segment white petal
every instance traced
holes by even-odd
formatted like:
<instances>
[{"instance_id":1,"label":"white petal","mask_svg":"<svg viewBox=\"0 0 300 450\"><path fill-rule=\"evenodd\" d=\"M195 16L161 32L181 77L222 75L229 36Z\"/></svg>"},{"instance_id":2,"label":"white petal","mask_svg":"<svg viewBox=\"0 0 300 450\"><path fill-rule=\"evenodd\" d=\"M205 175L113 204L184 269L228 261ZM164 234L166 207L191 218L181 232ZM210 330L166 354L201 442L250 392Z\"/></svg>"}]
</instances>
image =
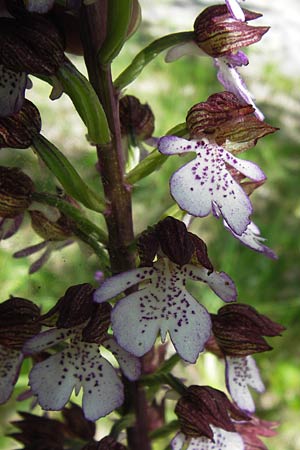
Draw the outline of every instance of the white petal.
<instances>
[{"instance_id":1,"label":"white petal","mask_svg":"<svg viewBox=\"0 0 300 450\"><path fill-rule=\"evenodd\" d=\"M176 136L168 135L170 136L165 136L160 139L157 146L159 151L164 154L169 155L179 154L193 152L197 152L199 148L202 144L202 141L191 140L191 141Z\"/></svg>"},{"instance_id":2,"label":"white petal","mask_svg":"<svg viewBox=\"0 0 300 450\"><path fill-rule=\"evenodd\" d=\"M197 217L205 217L211 212L212 204L211 194L209 190L210 186L208 183L202 185L200 181L196 181L193 172L193 168L196 167L194 160L186 164L173 174L170 181L170 187L171 193L174 199L182 209L186 211L190 214Z\"/></svg>"},{"instance_id":3,"label":"white petal","mask_svg":"<svg viewBox=\"0 0 300 450\"><path fill-rule=\"evenodd\" d=\"M47 12L53 7L54 1L55 0L25 0L26 9L31 12L36 12L40 14L43 14Z\"/></svg>"},{"instance_id":4,"label":"white petal","mask_svg":"<svg viewBox=\"0 0 300 450\"><path fill-rule=\"evenodd\" d=\"M153 268L146 267L144 268L140 268L125 272L121 273L106 279L100 287L95 292L94 297L94 301L98 303L104 302L114 297L130 287L142 282L151 277L154 272Z\"/></svg>"},{"instance_id":5,"label":"white petal","mask_svg":"<svg viewBox=\"0 0 300 450\"><path fill-rule=\"evenodd\" d=\"M244 81L241 77L239 73L236 68L232 67L226 63L226 57L216 59L216 64L219 68L218 75L218 80L224 85L225 89L233 93L242 100L251 105L255 108L255 114L259 120L263 120L264 116L262 112L258 109L253 100L253 98Z\"/></svg>"},{"instance_id":6,"label":"white petal","mask_svg":"<svg viewBox=\"0 0 300 450\"><path fill-rule=\"evenodd\" d=\"M244 232L240 236L233 232L233 231L228 225L224 219L224 226L230 231L232 235L242 243L248 247L258 252L262 253L266 256L272 259L276 259L278 258L274 251L262 243L266 240L261 237L259 229L252 221L248 226Z\"/></svg>"},{"instance_id":7,"label":"white petal","mask_svg":"<svg viewBox=\"0 0 300 450\"><path fill-rule=\"evenodd\" d=\"M86 370L82 375L83 398L82 405L85 417L89 420L95 421L101 417L103 417L122 405L124 398L123 386L121 381L117 375L115 370L110 363L101 356L95 344L89 346L90 350L90 354L84 366Z\"/></svg>"},{"instance_id":8,"label":"white petal","mask_svg":"<svg viewBox=\"0 0 300 450\"><path fill-rule=\"evenodd\" d=\"M206 437L192 438L187 449L188 450L244 450L245 448L243 441L241 437L238 433L225 431L226 430L212 426L211 427L214 433L213 437L215 442L212 441Z\"/></svg>"},{"instance_id":9,"label":"white petal","mask_svg":"<svg viewBox=\"0 0 300 450\"><path fill-rule=\"evenodd\" d=\"M201 305L185 290L180 297L176 298L176 306L170 311L169 309L168 319L165 324L169 331L171 339L177 352L181 358L190 363L195 363L200 353L204 350L204 346L211 334L211 321L210 316L206 309ZM175 319L175 313L177 317Z\"/></svg>"},{"instance_id":10,"label":"white petal","mask_svg":"<svg viewBox=\"0 0 300 450\"><path fill-rule=\"evenodd\" d=\"M182 433L177 433L175 437L172 440L170 444L172 450L181 450L186 441L186 438L184 434Z\"/></svg>"},{"instance_id":11,"label":"white petal","mask_svg":"<svg viewBox=\"0 0 300 450\"><path fill-rule=\"evenodd\" d=\"M165 62L169 63L175 61L184 56L194 56L192 55L201 56L207 56L207 54L199 48L195 41L191 41L180 44L179 44L171 48L167 53L165 58Z\"/></svg>"},{"instance_id":12,"label":"white petal","mask_svg":"<svg viewBox=\"0 0 300 450\"><path fill-rule=\"evenodd\" d=\"M111 315L112 323L112 327L115 336L119 344L126 350L134 355L139 357L145 354L152 348L159 330L160 307L156 305L157 300L148 289L143 289L132 294L120 300L114 308Z\"/></svg>"},{"instance_id":13,"label":"white petal","mask_svg":"<svg viewBox=\"0 0 300 450\"><path fill-rule=\"evenodd\" d=\"M68 329L61 329L53 328L55 329L48 330L37 335L27 341L24 345L22 350L24 354L31 354L40 352L57 344L65 340L75 334L76 329L72 328Z\"/></svg>"},{"instance_id":14,"label":"white petal","mask_svg":"<svg viewBox=\"0 0 300 450\"><path fill-rule=\"evenodd\" d=\"M20 110L22 106L24 101L25 91L27 84L27 75L24 73L11 71L0 64L0 81L1 79L0 88L0 117L8 116L14 114Z\"/></svg>"},{"instance_id":15,"label":"white petal","mask_svg":"<svg viewBox=\"0 0 300 450\"><path fill-rule=\"evenodd\" d=\"M188 277L194 280L202 281L208 284L213 291L225 302L231 302L236 301L237 293L235 285L233 281L226 273L222 272L213 272L208 275L209 271L205 268L190 265L186 265Z\"/></svg>"},{"instance_id":16,"label":"white petal","mask_svg":"<svg viewBox=\"0 0 300 450\"><path fill-rule=\"evenodd\" d=\"M131 354L125 350L118 344L114 338L110 338L105 340L102 345L107 349L112 352L112 353L116 358L124 375L130 380L133 381L138 379L141 373L141 363L139 359Z\"/></svg>"},{"instance_id":17,"label":"white petal","mask_svg":"<svg viewBox=\"0 0 300 450\"><path fill-rule=\"evenodd\" d=\"M80 363L78 351L75 348L71 349L55 354L44 361L36 364L31 371L29 377L29 383L33 392L37 396L40 406L45 410L59 410L63 408L69 399L76 382L75 376Z\"/></svg>"},{"instance_id":18,"label":"white petal","mask_svg":"<svg viewBox=\"0 0 300 450\"><path fill-rule=\"evenodd\" d=\"M236 19L241 21L245 21L245 17L244 13L237 0L225 0L226 2L226 4L232 16Z\"/></svg>"},{"instance_id":19,"label":"white petal","mask_svg":"<svg viewBox=\"0 0 300 450\"><path fill-rule=\"evenodd\" d=\"M264 392L265 388L260 376L260 374L253 357L249 356L245 357L226 357L226 382L228 390L230 393L232 398L242 410L253 413L255 410L255 405L248 387L249 385L258 392Z\"/></svg>"},{"instance_id":20,"label":"white petal","mask_svg":"<svg viewBox=\"0 0 300 450\"><path fill-rule=\"evenodd\" d=\"M0 345L0 404L4 403L8 400L11 395L13 391L14 386L18 378L18 376L23 359L22 353L18 350L11 349L7 347Z\"/></svg>"},{"instance_id":21,"label":"white petal","mask_svg":"<svg viewBox=\"0 0 300 450\"><path fill-rule=\"evenodd\" d=\"M230 153L224 149L223 156L224 161L231 166L243 174L247 177L255 181L263 181L266 179L266 175L264 173L260 168L260 167L252 162L246 160L240 159Z\"/></svg>"}]
</instances>

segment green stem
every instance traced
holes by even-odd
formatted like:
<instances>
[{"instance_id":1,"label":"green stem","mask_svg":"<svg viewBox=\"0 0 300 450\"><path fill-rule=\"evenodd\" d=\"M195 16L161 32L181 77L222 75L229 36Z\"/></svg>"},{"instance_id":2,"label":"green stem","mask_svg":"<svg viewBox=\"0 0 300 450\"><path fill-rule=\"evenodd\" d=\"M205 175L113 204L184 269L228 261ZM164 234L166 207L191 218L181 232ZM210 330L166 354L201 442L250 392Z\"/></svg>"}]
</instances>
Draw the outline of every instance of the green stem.
<instances>
[{"instance_id":1,"label":"green stem","mask_svg":"<svg viewBox=\"0 0 300 450\"><path fill-rule=\"evenodd\" d=\"M126 271L135 267L135 255L130 249L130 245L134 239L130 190L124 179L124 160L121 137L118 105L119 101L118 94L114 88L112 81L110 64L102 65L99 60L99 52L109 33L115 32L107 27L107 21L110 5L109 0L98 0L91 4L83 4L80 14L81 34L85 61L91 83L105 111L112 137L112 141L105 145L97 145L98 162L99 170L103 185L107 206L105 217L109 235L108 248L113 274ZM131 382L123 377L125 390L124 415L134 412L135 418L135 424L127 427L127 434L128 446L130 450L151 450L150 443L147 433L147 406L145 392L138 382Z\"/></svg>"},{"instance_id":2,"label":"green stem","mask_svg":"<svg viewBox=\"0 0 300 450\"><path fill-rule=\"evenodd\" d=\"M138 77L145 67L156 57L162 52L167 49L181 43L187 42L193 40L194 36L194 32L190 31L184 32L174 33L163 37L154 41L140 52L136 56L131 63L117 78L114 83L115 88L120 91L123 89Z\"/></svg>"}]
</instances>

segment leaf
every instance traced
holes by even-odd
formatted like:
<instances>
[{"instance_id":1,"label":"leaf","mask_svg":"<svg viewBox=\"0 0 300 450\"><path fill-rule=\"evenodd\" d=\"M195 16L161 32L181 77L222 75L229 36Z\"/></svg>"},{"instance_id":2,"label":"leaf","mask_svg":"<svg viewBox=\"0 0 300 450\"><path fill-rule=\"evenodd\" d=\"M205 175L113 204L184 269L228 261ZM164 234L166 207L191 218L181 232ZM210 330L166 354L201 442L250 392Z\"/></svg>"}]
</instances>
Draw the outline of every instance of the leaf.
<instances>
[{"instance_id":1,"label":"leaf","mask_svg":"<svg viewBox=\"0 0 300 450\"><path fill-rule=\"evenodd\" d=\"M95 91L90 83L77 69L70 61L66 61L59 69L56 75L62 85L64 92L69 96L75 107L78 113L87 127L88 131L88 137L91 142L95 144L106 144L111 141L110 132L106 116L103 108Z\"/></svg>"},{"instance_id":2,"label":"leaf","mask_svg":"<svg viewBox=\"0 0 300 450\"><path fill-rule=\"evenodd\" d=\"M89 188L69 161L54 145L41 135L37 135L33 140L32 146L36 152L50 170L56 177L64 188L67 194L69 194L88 208L98 212L103 212L105 208L104 203L101 198Z\"/></svg>"},{"instance_id":3,"label":"leaf","mask_svg":"<svg viewBox=\"0 0 300 450\"><path fill-rule=\"evenodd\" d=\"M126 41L128 28L131 18L133 0L109 0L108 5L107 27L108 33L104 42L99 52L99 60L102 65L109 64L118 54L122 48L125 41Z\"/></svg>"}]
</instances>

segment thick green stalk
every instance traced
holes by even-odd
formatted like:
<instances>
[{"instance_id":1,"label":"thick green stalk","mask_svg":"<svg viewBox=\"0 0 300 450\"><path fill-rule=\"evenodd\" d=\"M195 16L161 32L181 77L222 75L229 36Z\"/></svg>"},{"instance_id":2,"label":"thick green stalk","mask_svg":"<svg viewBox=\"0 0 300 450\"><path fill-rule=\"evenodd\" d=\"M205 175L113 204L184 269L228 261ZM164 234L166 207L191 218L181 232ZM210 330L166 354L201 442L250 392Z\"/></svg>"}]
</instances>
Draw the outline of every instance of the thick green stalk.
<instances>
[{"instance_id":1,"label":"thick green stalk","mask_svg":"<svg viewBox=\"0 0 300 450\"><path fill-rule=\"evenodd\" d=\"M101 65L98 57L100 49L107 38L108 32L113 33L111 29L107 30L107 18L110 5L109 0L97 0L93 4L82 5L80 21L82 27L81 34L84 51L84 55L90 81L100 100L106 114L112 138L112 142L105 145L97 145L97 151L99 162L99 170L103 185L107 206L105 215L108 231L108 247L111 263L112 272L116 273L135 268L135 256L130 249L130 245L134 239L132 217L131 198L131 192L124 179L124 160L121 139L118 105L118 96L113 86L111 74L110 65ZM127 429L128 447L132 450L150 450L150 444L147 434L146 400L143 388L136 382L130 382L124 378L125 394L124 414L134 412L136 418L135 424Z\"/></svg>"}]
</instances>

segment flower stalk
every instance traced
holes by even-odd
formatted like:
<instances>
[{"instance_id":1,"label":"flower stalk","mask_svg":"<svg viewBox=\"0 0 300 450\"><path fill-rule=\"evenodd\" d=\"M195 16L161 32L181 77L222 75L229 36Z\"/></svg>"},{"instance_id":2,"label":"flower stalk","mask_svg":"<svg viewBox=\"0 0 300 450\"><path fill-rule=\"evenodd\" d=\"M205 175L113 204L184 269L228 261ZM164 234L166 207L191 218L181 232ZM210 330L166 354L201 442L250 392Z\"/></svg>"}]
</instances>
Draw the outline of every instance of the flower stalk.
<instances>
[{"instance_id":1,"label":"flower stalk","mask_svg":"<svg viewBox=\"0 0 300 450\"><path fill-rule=\"evenodd\" d=\"M130 190L124 179L124 159L122 145L118 106L118 95L113 85L110 64L101 64L98 57L100 49L107 38L108 30L104 19L109 16L110 3L106 0L100 0L92 4L83 5L80 12L81 36L84 52L84 56L90 81L105 111L112 138L111 142L97 145L98 162L99 170L103 185L107 206L105 215L108 231L108 249L113 273L118 273L135 267L135 255L130 251L129 246L134 239L132 218L131 197ZM136 416L136 424L127 429L128 445L131 450L150 450L150 444L147 434L146 401L144 390L137 382L130 382L124 378L125 392L124 413L134 411Z\"/></svg>"}]
</instances>

